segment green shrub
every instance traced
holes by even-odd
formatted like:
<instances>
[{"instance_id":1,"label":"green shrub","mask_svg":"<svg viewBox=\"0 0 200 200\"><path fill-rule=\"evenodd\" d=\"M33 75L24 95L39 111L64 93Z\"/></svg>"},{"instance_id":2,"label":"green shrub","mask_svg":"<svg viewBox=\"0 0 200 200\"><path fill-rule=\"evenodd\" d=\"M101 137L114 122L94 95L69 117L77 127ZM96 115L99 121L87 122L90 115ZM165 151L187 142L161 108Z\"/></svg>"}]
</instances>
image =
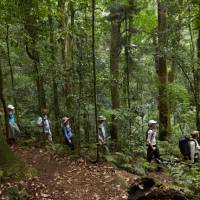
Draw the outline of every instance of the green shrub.
<instances>
[{"instance_id":1,"label":"green shrub","mask_svg":"<svg viewBox=\"0 0 200 200\"><path fill-rule=\"evenodd\" d=\"M13 187L9 187L7 190L7 194L9 198L9 200L26 200L28 199L28 195L26 189L24 189L18 190L20 189L16 186L11 186Z\"/></svg>"},{"instance_id":2,"label":"green shrub","mask_svg":"<svg viewBox=\"0 0 200 200\"><path fill-rule=\"evenodd\" d=\"M121 188L126 189L128 188L128 184L127 183L121 176L115 176L113 179L112 183L114 183L116 185L120 185Z\"/></svg>"},{"instance_id":3,"label":"green shrub","mask_svg":"<svg viewBox=\"0 0 200 200\"><path fill-rule=\"evenodd\" d=\"M67 154L65 153L69 152L70 149L69 148L68 149L66 145L62 144L61 144L50 143L46 145L47 150L48 150L60 155Z\"/></svg>"}]
</instances>

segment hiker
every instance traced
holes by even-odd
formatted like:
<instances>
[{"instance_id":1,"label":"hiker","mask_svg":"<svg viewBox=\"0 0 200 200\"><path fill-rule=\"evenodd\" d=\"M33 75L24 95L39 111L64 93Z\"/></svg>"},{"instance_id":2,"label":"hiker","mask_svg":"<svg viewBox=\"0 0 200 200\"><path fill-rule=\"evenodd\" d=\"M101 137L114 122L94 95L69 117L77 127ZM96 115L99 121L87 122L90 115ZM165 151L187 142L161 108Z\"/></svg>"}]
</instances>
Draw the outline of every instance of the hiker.
<instances>
[{"instance_id":1,"label":"hiker","mask_svg":"<svg viewBox=\"0 0 200 200\"><path fill-rule=\"evenodd\" d=\"M65 141L65 143L69 146L71 150L74 150L75 148L73 139L73 135L72 130L70 126L70 118L66 117L64 117L63 120L63 124L62 129Z\"/></svg>"},{"instance_id":2,"label":"hiker","mask_svg":"<svg viewBox=\"0 0 200 200\"><path fill-rule=\"evenodd\" d=\"M51 131L50 124L48 117L48 111L47 109L43 109L42 112L41 116L39 117L37 121L37 125L40 129L40 131L43 135L44 140L48 139L51 143L52 141L52 135Z\"/></svg>"},{"instance_id":3,"label":"hiker","mask_svg":"<svg viewBox=\"0 0 200 200\"><path fill-rule=\"evenodd\" d=\"M15 122L15 117L14 115L15 111L15 107L12 105L8 105L7 108L8 112L8 116L10 128L8 139L10 143L15 143L19 141L21 134L20 130L18 126Z\"/></svg>"},{"instance_id":4,"label":"hiker","mask_svg":"<svg viewBox=\"0 0 200 200\"><path fill-rule=\"evenodd\" d=\"M147 140L147 147L148 145L147 152L147 161L150 162L153 160L151 159L156 159L154 160L158 163L162 162L160 160L159 148L158 148L156 143L157 129L157 122L154 120L150 120L148 123Z\"/></svg>"},{"instance_id":5,"label":"hiker","mask_svg":"<svg viewBox=\"0 0 200 200\"><path fill-rule=\"evenodd\" d=\"M191 138L189 142L190 150L190 159L192 163L194 163L200 159L200 147L198 141L197 141L199 137L199 131L193 131L191 135Z\"/></svg>"},{"instance_id":6,"label":"hiker","mask_svg":"<svg viewBox=\"0 0 200 200\"><path fill-rule=\"evenodd\" d=\"M105 124L106 118L103 116L99 116L98 121L99 136L99 143L102 144L106 144L108 138L107 137L106 133Z\"/></svg>"}]
</instances>

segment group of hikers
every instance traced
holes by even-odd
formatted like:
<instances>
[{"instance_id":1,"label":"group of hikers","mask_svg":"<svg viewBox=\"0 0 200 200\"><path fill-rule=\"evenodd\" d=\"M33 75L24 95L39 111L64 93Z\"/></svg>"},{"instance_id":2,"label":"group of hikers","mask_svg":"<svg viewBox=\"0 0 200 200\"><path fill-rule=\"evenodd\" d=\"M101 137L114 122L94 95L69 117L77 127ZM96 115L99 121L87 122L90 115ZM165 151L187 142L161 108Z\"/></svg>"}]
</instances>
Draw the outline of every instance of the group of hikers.
<instances>
[{"instance_id":1,"label":"group of hikers","mask_svg":"<svg viewBox=\"0 0 200 200\"><path fill-rule=\"evenodd\" d=\"M50 123L48 117L48 111L47 109L43 109L43 110L37 121L36 125L39 127L41 133L45 141L46 139L49 140L51 143L52 141L52 135ZM70 118L66 117L63 117L62 122L62 131L64 138L65 143L69 146L71 150L74 150L75 148L73 137L72 128L71 130L70 122Z\"/></svg>"},{"instance_id":2,"label":"group of hikers","mask_svg":"<svg viewBox=\"0 0 200 200\"><path fill-rule=\"evenodd\" d=\"M184 159L189 160L193 163L197 162L200 158L200 146L198 142L199 135L199 131L193 131L191 134L191 136L184 136L183 134L179 140L179 147L180 151L184 157ZM158 125L157 121L153 120L150 120L148 123L148 128L146 137L147 139L147 159L150 163L153 159L158 163L162 163L162 159L160 157L159 148L158 148L156 139L157 133L157 125Z\"/></svg>"},{"instance_id":3,"label":"group of hikers","mask_svg":"<svg viewBox=\"0 0 200 200\"><path fill-rule=\"evenodd\" d=\"M37 120L36 125L38 127L41 134L43 138L43 140L47 140L51 143L53 141L52 136L52 134L50 122L48 116L48 111L47 109L43 109L41 113L41 117L40 115ZM15 111L15 107L12 105L8 105L7 110L8 108L8 114L10 129L8 138L10 142L11 143L15 143L19 141L21 136L21 133L19 128L15 122L15 116L14 118ZM74 150L75 148L72 129L70 123L70 118L65 116L62 120L62 125L61 125L63 137L64 137L65 144L68 145L71 150ZM107 138L106 130L105 127L104 123L107 119L103 116L99 116L98 120L99 138L99 143L102 144L106 144Z\"/></svg>"},{"instance_id":4,"label":"group of hikers","mask_svg":"<svg viewBox=\"0 0 200 200\"><path fill-rule=\"evenodd\" d=\"M198 141L199 135L199 131L193 131L190 137L186 136L182 136L179 141L179 147L182 154L184 158L189 159L194 164L200 157L200 147ZM162 163L162 159L160 157L159 149L157 143L157 132L158 122L154 120L150 120L148 123L148 128L146 133L147 151L147 161L150 162L154 160L158 163ZM39 129L42 136L45 140L52 142L52 134L51 129L50 122L48 118L48 109L43 109L36 123L36 125ZM15 109L13 105L8 105L7 109L8 109L9 122L10 126L10 130L9 139L14 142L18 142L21 136L20 130L15 121L14 112L15 114ZM62 132L66 146L67 144L72 151L75 147L72 129L70 123L70 118L65 116L62 120ZM106 118L103 116L99 116L98 119L99 140L99 144L103 145L107 144L108 136L106 131L105 124Z\"/></svg>"}]
</instances>

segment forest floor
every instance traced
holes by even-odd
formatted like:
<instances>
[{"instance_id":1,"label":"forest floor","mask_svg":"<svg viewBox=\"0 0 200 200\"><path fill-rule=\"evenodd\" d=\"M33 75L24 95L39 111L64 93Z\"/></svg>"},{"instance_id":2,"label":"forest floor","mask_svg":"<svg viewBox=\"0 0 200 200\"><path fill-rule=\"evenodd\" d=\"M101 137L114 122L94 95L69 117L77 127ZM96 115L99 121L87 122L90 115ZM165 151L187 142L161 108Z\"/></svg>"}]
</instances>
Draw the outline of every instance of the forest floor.
<instances>
[{"instance_id":1,"label":"forest floor","mask_svg":"<svg viewBox=\"0 0 200 200\"><path fill-rule=\"evenodd\" d=\"M46 199L51 200L55 199L60 200L119 200L128 199L128 188L135 182L137 182L138 176L116 168L109 164L105 163L93 163L88 160L89 159L81 158L74 160L71 159L67 156L60 156L41 148L30 147L14 146L12 148L18 158L25 161L32 168L36 169L37 175L27 180L20 181L16 181L9 179L2 179L0 186L0 200L9 199L6 195L6 191L10 188L16 186L20 192L24 188L29 200L41 200ZM152 177L159 178L162 183L171 182L170 178L161 173L158 174L154 173L150 174Z\"/></svg>"},{"instance_id":2,"label":"forest floor","mask_svg":"<svg viewBox=\"0 0 200 200\"><path fill-rule=\"evenodd\" d=\"M127 172L118 170L112 166L108 164L102 163L98 164L94 164L90 162L85 159L81 158L77 160L70 160L68 156L63 157L53 154L46 150L40 148L15 146L13 150L18 157L22 160L26 161L29 165L37 170L38 174L37 176L28 180L17 182L13 182L10 180L5 180L5 183L2 183L0 187L1 191L5 191L8 187L16 185L20 188L20 186L26 189L29 199L38 200L48 199L67 200L101 200L105 199L116 200L127 199L128 194L127 193L126 186L134 182L138 176L127 173ZM5 199L7 198L0 193L0 199ZM124 181L126 183L121 183Z\"/></svg>"}]
</instances>

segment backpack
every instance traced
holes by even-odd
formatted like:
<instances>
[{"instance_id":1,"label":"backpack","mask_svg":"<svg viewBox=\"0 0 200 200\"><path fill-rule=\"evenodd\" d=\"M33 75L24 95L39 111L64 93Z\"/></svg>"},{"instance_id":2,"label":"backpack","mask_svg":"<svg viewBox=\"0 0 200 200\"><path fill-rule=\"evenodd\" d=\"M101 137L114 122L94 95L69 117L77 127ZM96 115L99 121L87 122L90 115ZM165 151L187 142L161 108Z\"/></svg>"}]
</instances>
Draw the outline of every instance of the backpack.
<instances>
[{"instance_id":1,"label":"backpack","mask_svg":"<svg viewBox=\"0 0 200 200\"><path fill-rule=\"evenodd\" d=\"M191 137L187 136L181 136L179 140L179 148L181 153L186 159L190 159L190 147L189 143L190 141L194 141Z\"/></svg>"}]
</instances>

